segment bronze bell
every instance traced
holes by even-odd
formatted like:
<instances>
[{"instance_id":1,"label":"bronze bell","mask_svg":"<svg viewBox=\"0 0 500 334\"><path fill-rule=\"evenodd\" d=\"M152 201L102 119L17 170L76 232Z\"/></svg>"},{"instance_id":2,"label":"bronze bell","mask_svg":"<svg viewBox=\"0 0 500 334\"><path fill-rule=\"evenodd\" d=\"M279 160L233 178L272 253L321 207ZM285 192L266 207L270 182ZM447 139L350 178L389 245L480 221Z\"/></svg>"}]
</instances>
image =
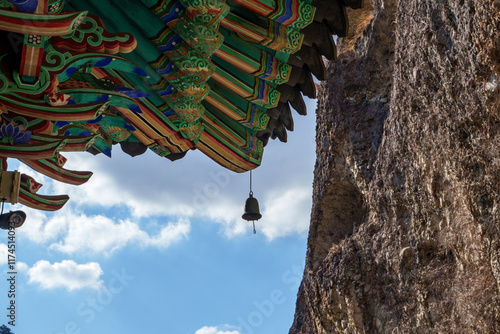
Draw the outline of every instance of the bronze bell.
<instances>
[{"instance_id":1,"label":"bronze bell","mask_svg":"<svg viewBox=\"0 0 500 334\"><path fill-rule=\"evenodd\" d=\"M253 197L252 186L252 172L250 169L250 187L249 198L246 200L245 204L244 213L242 216L243 219L248 221L252 221L253 223L253 233L256 234L255 223L255 221L263 217L260 213L259 206L257 199Z\"/></svg>"},{"instance_id":2,"label":"bronze bell","mask_svg":"<svg viewBox=\"0 0 500 334\"><path fill-rule=\"evenodd\" d=\"M254 221L259 220L262 216L260 213L259 206L258 202L256 198L254 198L252 193L250 193L250 197L246 200L245 204L244 213L242 216L243 219L249 221Z\"/></svg>"}]
</instances>

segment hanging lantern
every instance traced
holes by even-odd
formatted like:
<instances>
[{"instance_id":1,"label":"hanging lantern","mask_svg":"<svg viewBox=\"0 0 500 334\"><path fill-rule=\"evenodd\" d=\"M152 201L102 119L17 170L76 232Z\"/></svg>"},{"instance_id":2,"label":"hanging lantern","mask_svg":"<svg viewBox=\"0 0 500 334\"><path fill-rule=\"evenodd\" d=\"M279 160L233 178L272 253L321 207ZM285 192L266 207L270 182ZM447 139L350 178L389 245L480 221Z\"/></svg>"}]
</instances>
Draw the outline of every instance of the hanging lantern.
<instances>
[{"instance_id":1,"label":"hanging lantern","mask_svg":"<svg viewBox=\"0 0 500 334\"><path fill-rule=\"evenodd\" d=\"M260 214L259 205L257 199L253 197L252 186L252 173L250 170L250 188L249 197L245 202L244 213L242 216L243 219L248 221L252 221L253 223L253 230L254 234L256 234L255 223L255 221L260 219L263 216Z\"/></svg>"},{"instance_id":2,"label":"hanging lantern","mask_svg":"<svg viewBox=\"0 0 500 334\"><path fill-rule=\"evenodd\" d=\"M22 211L14 211L9 213L1 214L0 217L0 228L3 229L7 230L10 228L18 228L23 225L24 222L26 218L26 214Z\"/></svg>"}]
</instances>

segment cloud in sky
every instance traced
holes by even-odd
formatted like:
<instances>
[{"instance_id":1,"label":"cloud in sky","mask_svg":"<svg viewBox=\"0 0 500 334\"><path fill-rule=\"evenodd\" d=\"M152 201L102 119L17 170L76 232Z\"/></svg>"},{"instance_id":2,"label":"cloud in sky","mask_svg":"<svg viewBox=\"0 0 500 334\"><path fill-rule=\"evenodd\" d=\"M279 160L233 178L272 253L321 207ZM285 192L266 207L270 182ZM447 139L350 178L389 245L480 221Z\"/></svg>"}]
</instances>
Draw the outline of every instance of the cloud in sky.
<instances>
[{"instance_id":1,"label":"cloud in sky","mask_svg":"<svg viewBox=\"0 0 500 334\"><path fill-rule=\"evenodd\" d=\"M222 326L205 326L199 329L194 333L197 334L240 334L240 332L236 330L232 330L233 327L228 325L224 325Z\"/></svg>"},{"instance_id":2,"label":"cloud in sky","mask_svg":"<svg viewBox=\"0 0 500 334\"><path fill-rule=\"evenodd\" d=\"M92 216L81 215L65 216L70 221L67 232L63 237L63 240L56 243L51 244L49 248L57 250L64 253L71 254L77 252L84 251L109 254L118 249L122 248L128 244L135 243L141 246L154 246L160 248L166 248L175 242L187 237L190 231L190 224L188 220L182 219L175 223L169 223L163 227L158 235L151 236L146 232L140 229L139 225L128 220L121 220L116 222L102 215Z\"/></svg>"},{"instance_id":3,"label":"cloud in sky","mask_svg":"<svg viewBox=\"0 0 500 334\"><path fill-rule=\"evenodd\" d=\"M6 244L1 243L0 246L0 265L3 265L7 263L8 257L8 248Z\"/></svg>"},{"instance_id":4,"label":"cloud in sky","mask_svg":"<svg viewBox=\"0 0 500 334\"><path fill-rule=\"evenodd\" d=\"M78 264L71 260L63 260L62 262L51 264L47 260L42 260L37 262L27 271L29 278L28 284L38 284L41 288L46 289L64 288L69 291L86 288L98 289L102 286L103 281L99 279L103 272L99 264L95 262L91 262L84 264Z\"/></svg>"},{"instance_id":5,"label":"cloud in sky","mask_svg":"<svg viewBox=\"0 0 500 334\"><path fill-rule=\"evenodd\" d=\"M29 270L29 266L25 263L20 261L17 261L16 264L16 268L17 272L25 272Z\"/></svg>"},{"instance_id":6,"label":"cloud in sky","mask_svg":"<svg viewBox=\"0 0 500 334\"><path fill-rule=\"evenodd\" d=\"M265 201L265 209L262 213L266 219L261 228L263 232L269 240L276 238L283 235L300 234L306 232L309 226L311 205L311 190L306 188L293 188L281 194L271 194Z\"/></svg>"},{"instance_id":7,"label":"cloud in sky","mask_svg":"<svg viewBox=\"0 0 500 334\"><path fill-rule=\"evenodd\" d=\"M27 216L25 224L16 231L20 236L27 237L28 239L37 243L46 243L54 240L67 231L68 227L71 224L72 214L65 215L58 212L49 216L44 211L35 210L25 207L21 207L19 208L26 212Z\"/></svg>"},{"instance_id":8,"label":"cloud in sky","mask_svg":"<svg viewBox=\"0 0 500 334\"><path fill-rule=\"evenodd\" d=\"M44 213L34 210L26 210L29 218L29 223L19 230L20 234L37 243L50 243L47 248L68 254L73 254L78 252L97 253L109 255L113 252L130 244L134 244L144 247L154 247L164 249L175 243L187 238L191 227L189 220L180 217L177 222L169 222L161 227L158 233L150 234L140 228L139 224L128 220L121 220L115 221L103 215L89 216L85 214L77 214L68 209L64 209L48 218ZM3 250L0 245L0 252Z\"/></svg>"}]
</instances>

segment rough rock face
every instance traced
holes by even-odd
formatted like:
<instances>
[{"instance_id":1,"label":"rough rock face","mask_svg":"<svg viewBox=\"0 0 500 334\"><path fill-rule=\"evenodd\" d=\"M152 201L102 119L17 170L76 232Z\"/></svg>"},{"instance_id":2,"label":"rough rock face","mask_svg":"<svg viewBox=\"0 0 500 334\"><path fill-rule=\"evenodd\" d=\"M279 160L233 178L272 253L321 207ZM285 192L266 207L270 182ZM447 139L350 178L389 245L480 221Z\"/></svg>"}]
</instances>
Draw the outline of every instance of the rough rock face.
<instances>
[{"instance_id":1,"label":"rough rock face","mask_svg":"<svg viewBox=\"0 0 500 334\"><path fill-rule=\"evenodd\" d=\"M341 43L338 60L330 64L328 81L323 85L318 101L317 150L312 213L305 272L298 296L296 313L290 334L337 333L500 333L500 25L499 0L365 0L364 10L350 12L351 27L359 29Z\"/></svg>"}]
</instances>

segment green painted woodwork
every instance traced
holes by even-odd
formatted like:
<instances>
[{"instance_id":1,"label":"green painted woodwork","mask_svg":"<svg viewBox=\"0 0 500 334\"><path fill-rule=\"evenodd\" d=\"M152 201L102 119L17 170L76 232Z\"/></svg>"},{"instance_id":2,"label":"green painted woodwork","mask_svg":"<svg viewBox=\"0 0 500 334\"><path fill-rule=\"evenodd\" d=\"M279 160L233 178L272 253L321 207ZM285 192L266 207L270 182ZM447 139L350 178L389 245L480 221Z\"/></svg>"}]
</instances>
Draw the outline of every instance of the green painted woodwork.
<instances>
[{"instance_id":1,"label":"green painted woodwork","mask_svg":"<svg viewBox=\"0 0 500 334\"><path fill-rule=\"evenodd\" d=\"M10 8L14 6L14 4L7 0L0 0L0 7L5 7Z\"/></svg>"},{"instance_id":2,"label":"green painted woodwork","mask_svg":"<svg viewBox=\"0 0 500 334\"><path fill-rule=\"evenodd\" d=\"M291 27L297 29L301 29L305 27L311 23L315 14L316 8L309 3L304 1L296 0L299 2L298 11L298 18L289 25ZM276 9L268 18L274 21L279 18L285 15L287 11L287 7L286 3L290 0L279 0L275 2L277 3Z\"/></svg>"},{"instance_id":3,"label":"green painted woodwork","mask_svg":"<svg viewBox=\"0 0 500 334\"><path fill-rule=\"evenodd\" d=\"M47 14L39 15L18 12L7 0L0 0L0 22L9 22L0 34L12 31L23 34L24 45L39 51L39 75L25 77L18 64L21 56L11 51L7 58L0 55L0 95L1 125L12 124L32 133L29 144L16 145L7 139L0 146L0 155L17 157L33 168L63 182L78 184L87 181L91 174L65 170L59 164L63 158L59 152L88 150L110 156L113 144L141 143L161 157L199 147L208 155L226 167L239 172L254 168L260 164L264 145L256 134L267 128L270 120L266 110L277 107L280 99L279 86L288 82L293 68L287 63L290 55L301 49L304 37L300 30L311 23L316 11L309 0L95 0L78 1L48 0ZM51 198L29 192L30 180L24 180L23 203L47 210L59 209L67 200L64 196ZM33 66L33 59L20 59Z\"/></svg>"},{"instance_id":4,"label":"green painted woodwork","mask_svg":"<svg viewBox=\"0 0 500 334\"><path fill-rule=\"evenodd\" d=\"M117 44L121 42L126 42L131 38L126 35L118 35L106 36L104 29L98 23L95 18L88 16L87 15L78 28L70 35L62 36L63 39L70 39L78 44L83 44L87 45L91 48L95 48L104 44Z\"/></svg>"}]
</instances>

